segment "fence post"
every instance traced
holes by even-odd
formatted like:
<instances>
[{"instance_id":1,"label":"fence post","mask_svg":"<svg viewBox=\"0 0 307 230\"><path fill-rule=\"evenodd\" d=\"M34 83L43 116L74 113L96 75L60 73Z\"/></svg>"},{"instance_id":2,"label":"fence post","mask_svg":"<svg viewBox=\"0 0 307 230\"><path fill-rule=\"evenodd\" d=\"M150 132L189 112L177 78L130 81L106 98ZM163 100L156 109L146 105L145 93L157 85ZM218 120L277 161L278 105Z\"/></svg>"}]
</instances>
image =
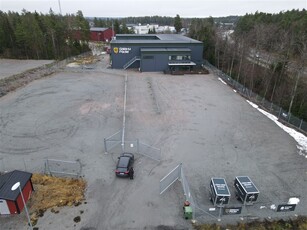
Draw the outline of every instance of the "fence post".
<instances>
[{"instance_id":1,"label":"fence post","mask_svg":"<svg viewBox=\"0 0 307 230\"><path fill-rule=\"evenodd\" d=\"M278 118L279 120L282 110L282 108L280 108L279 115L278 114Z\"/></svg>"},{"instance_id":2,"label":"fence post","mask_svg":"<svg viewBox=\"0 0 307 230\"><path fill-rule=\"evenodd\" d=\"M272 101L271 103L270 107L270 111L272 111L273 105Z\"/></svg>"},{"instance_id":3,"label":"fence post","mask_svg":"<svg viewBox=\"0 0 307 230\"><path fill-rule=\"evenodd\" d=\"M303 122L303 119L302 118L299 126L299 128L300 130Z\"/></svg>"},{"instance_id":4,"label":"fence post","mask_svg":"<svg viewBox=\"0 0 307 230\"><path fill-rule=\"evenodd\" d=\"M288 122L289 123L290 123L291 113L289 113Z\"/></svg>"},{"instance_id":5,"label":"fence post","mask_svg":"<svg viewBox=\"0 0 307 230\"><path fill-rule=\"evenodd\" d=\"M106 139L107 138L104 138L104 142L105 152L108 152L107 148Z\"/></svg>"}]
</instances>

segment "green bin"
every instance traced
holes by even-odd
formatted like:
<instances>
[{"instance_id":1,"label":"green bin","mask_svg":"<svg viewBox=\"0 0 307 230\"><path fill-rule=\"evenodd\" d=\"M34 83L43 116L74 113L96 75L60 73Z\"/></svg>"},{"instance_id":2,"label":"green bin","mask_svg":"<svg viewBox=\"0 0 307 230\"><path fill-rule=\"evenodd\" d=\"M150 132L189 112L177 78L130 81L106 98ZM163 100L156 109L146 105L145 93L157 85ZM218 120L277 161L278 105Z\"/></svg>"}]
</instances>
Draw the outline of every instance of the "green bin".
<instances>
[{"instance_id":1,"label":"green bin","mask_svg":"<svg viewBox=\"0 0 307 230\"><path fill-rule=\"evenodd\" d=\"M192 219L193 215L192 207L188 206L185 206L184 209L184 218L187 219Z\"/></svg>"}]
</instances>

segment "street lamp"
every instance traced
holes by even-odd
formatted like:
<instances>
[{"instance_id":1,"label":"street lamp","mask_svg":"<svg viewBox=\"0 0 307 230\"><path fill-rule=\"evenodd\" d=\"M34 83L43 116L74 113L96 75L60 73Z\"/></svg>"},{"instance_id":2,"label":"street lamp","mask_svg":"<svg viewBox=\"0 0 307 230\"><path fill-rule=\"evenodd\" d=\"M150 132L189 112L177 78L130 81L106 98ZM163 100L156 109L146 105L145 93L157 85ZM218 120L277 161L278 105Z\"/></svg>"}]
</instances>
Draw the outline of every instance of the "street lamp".
<instances>
[{"instance_id":1,"label":"street lamp","mask_svg":"<svg viewBox=\"0 0 307 230\"><path fill-rule=\"evenodd\" d=\"M12 187L11 190L13 191L17 189L18 187L22 198L22 199L26 213L27 214L28 222L32 230L33 230L33 226L32 226L30 218L26 204L24 198L20 185L20 182L16 182Z\"/></svg>"}]
</instances>

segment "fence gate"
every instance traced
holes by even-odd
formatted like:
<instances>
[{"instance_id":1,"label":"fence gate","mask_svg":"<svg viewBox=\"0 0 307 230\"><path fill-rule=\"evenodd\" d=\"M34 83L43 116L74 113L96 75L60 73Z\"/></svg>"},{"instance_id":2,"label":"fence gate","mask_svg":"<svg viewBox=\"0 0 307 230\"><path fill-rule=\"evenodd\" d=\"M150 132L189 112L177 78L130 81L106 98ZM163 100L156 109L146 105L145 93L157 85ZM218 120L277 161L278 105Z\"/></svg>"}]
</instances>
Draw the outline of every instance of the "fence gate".
<instances>
[{"instance_id":1,"label":"fence gate","mask_svg":"<svg viewBox=\"0 0 307 230\"><path fill-rule=\"evenodd\" d=\"M121 130L117 132L110 136L106 138L104 138L104 142L105 152L108 152L117 146L121 144L121 138L122 134Z\"/></svg>"},{"instance_id":2,"label":"fence gate","mask_svg":"<svg viewBox=\"0 0 307 230\"><path fill-rule=\"evenodd\" d=\"M161 149L154 147L138 141L138 143L139 153L148 157L159 162L163 159L162 158Z\"/></svg>"},{"instance_id":3,"label":"fence gate","mask_svg":"<svg viewBox=\"0 0 307 230\"><path fill-rule=\"evenodd\" d=\"M181 176L181 172L182 164L179 164L169 173L162 179L160 181L160 195L166 191L170 186L178 180L179 180Z\"/></svg>"},{"instance_id":4,"label":"fence gate","mask_svg":"<svg viewBox=\"0 0 307 230\"><path fill-rule=\"evenodd\" d=\"M45 174L60 176L72 176L79 177L81 176L82 166L80 161L79 160L75 161L69 161L53 159L46 159L45 164L45 171L44 169Z\"/></svg>"}]
</instances>

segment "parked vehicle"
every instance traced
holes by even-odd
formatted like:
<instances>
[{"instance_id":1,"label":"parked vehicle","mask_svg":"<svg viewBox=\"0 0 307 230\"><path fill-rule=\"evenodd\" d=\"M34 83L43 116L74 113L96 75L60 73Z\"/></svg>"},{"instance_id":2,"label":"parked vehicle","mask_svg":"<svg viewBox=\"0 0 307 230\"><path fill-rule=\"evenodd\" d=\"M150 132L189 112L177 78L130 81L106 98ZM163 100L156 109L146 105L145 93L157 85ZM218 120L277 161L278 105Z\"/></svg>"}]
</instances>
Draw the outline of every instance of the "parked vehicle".
<instances>
[{"instance_id":1,"label":"parked vehicle","mask_svg":"<svg viewBox=\"0 0 307 230\"><path fill-rule=\"evenodd\" d=\"M132 165L133 167L134 159L134 155L131 153L123 153L119 158L118 156L118 161L115 172L116 176L121 177L129 177L129 175Z\"/></svg>"}]
</instances>

